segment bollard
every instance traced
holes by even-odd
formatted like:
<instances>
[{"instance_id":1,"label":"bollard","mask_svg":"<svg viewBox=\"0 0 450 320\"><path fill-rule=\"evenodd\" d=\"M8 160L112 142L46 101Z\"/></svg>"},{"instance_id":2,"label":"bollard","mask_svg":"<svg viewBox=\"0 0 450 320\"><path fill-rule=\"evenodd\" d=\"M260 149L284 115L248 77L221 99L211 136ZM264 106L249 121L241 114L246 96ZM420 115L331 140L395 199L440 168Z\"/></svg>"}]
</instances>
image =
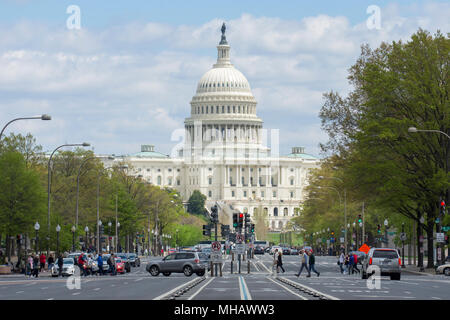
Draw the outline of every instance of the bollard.
<instances>
[{"instance_id":1,"label":"bollard","mask_svg":"<svg viewBox=\"0 0 450 320\"><path fill-rule=\"evenodd\" d=\"M250 260L248 260L248 274L250 274Z\"/></svg>"},{"instance_id":2,"label":"bollard","mask_svg":"<svg viewBox=\"0 0 450 320\"><path fill-rule=\"evenodd\" d=\"M213 272L214 270L212 260L210 263L211 277L215 276L214 275Z\"/></svg>"},{"instance_id":3,"label":"bollard","mask_svg":"<svg viewBox=\"0 0 450 320\"><path fill-rule=\"evenodd\" d=\"M222 263L220 263L220 277L222 277Z\"/></svg>"},{"instance_id":4,"label":"bollard","mask_svg":"<svg viewBox=\"0 0 450 320\"><path fill-rule=\"evenodd\" d=\"M231 264L231 274L233 274L233 262L234 262L232 259Z\"/></svg>"}]
</instances>

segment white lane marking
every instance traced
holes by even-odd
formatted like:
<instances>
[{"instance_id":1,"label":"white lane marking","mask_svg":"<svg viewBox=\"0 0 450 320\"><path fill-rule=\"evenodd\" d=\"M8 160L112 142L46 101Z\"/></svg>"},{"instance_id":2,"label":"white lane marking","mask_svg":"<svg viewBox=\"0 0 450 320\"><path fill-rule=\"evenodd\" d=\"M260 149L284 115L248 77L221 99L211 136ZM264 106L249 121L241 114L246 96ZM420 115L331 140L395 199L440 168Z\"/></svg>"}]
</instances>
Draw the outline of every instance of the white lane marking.
<instances>
[{"instance_id":1,"label":"white lane marking","mask_svg":"<svg viewBox=\"0 0 450 320\"><path fill-rule=\"evenodd\" d=\"M246 283L243 277L241 276L239 276L238 281L239 279L239 283L241 300L252 300L252 298L249 291Z\"/></svg>"},{"instance_id":2,"label":"white lane marking","mask_svg":"<svg viewBox=\"0 0 450 320\"><path fill-rule=\"evenodd\" d=\"M19 294L25 292L23 291L20 291L16 292L16 294Z\"/></svg>"},{"instance_id":3,"label":"white lane marking","mask_svg":"<svg viewBox=\"0 0 450 320\"><path fill-rule=\"evenodd\" d=\"M92 290L97 291L101 289L99 288L96 288Z\"/></svg>"},{"instance_id":4,"label":"white lane marking","mask_svg":"<svg viewBox=\"0 0 450 320\"><path fill-rule=\"evenodd\" d=\"M54 298L48 298L50 299L46 299L49 300L54 300Z\"/></svg>"},{"instance_id":5,"label":"white lane marking","mask_svg":"<svg viewBox=\"0 0 450 320\"><path fill-rule=\"evenodd\" d=\"M135 280L133 281L135 282L143 280L143 278L139 278Z\"/></svg>"},{"instance_id":6,"label":"white lane marking","mask_svg":"<svg viewBox=\"0 0 450 320\"><path fill-rule=\"evenodd\" d=\"M442 298L436 297L430 297L433 299L442 300Z\"/></svg>"},{"instance_id":7,"label":"white lane marking","mask_svg":"<svg viewBox=\"0 0 450 320\"><path fill-rule=\"evenodd\" d=\"M81 292L77 292L72 294L73 295L76 296L74 295L79 295L80 293Z\"/></svg>"},{"instance_id":8,"label":"white lane marking","mask_svg":"<svg viewBox=\"0 0 450 320\"><path fill-rule=\"evenodd\" d=\"M205 284L190 297L189 296L188 300L191 300L195 298L203 289L215 279L215 277L211 277L207 282L206 284Z\"/></svg>"},{"instance_id":9,"label":"white lane marking","mask_svg":"<svg viewBox=\"0 0 450 320\"><path fill-rule=\"evenodd\" d=\"M41 288L41 290L49 289L47 288L49 287L45 287Z\"/></svg>"},{"instance_id":10,"label":"white lane marking","mask_svg":"<svg viewBox=\"0 0 450 320\"><path fill-rule=\"evenodd\" d=\"M155 298L152 300L160 300L166 296L167 296L177 291L182 288L182 287L187 286L196 281L197 279L196 280L195 278L190 281L186 283L184 283L177 287Z\"/></svg>"},{"instance_id":11,"label":"white lane marking","mask_svg":"<svg viewBox=\"0 0 450 320\"><path fill-rule=\"evenodd\" d=\"M298 297L304 300L308 300L308 299L294 292L288 288L272 279L268 277L267 279L268 279L285 289L285 290Z\"/></svg>"},{"instance_id":12,"label":"white lane marking","mask_svg":"<svg viewBox=\"0 0 450 320\"><path fill-rule=\"evenodd\" d=\"M313 292L315 292L331 300L340 300L340 299L330 295L328 295L317 290L309 287L302 283L301 283L294 281L288 280L294 283L303 287ZM285 277L284 279L286 279Z\"/></svg>"}]
</instances>

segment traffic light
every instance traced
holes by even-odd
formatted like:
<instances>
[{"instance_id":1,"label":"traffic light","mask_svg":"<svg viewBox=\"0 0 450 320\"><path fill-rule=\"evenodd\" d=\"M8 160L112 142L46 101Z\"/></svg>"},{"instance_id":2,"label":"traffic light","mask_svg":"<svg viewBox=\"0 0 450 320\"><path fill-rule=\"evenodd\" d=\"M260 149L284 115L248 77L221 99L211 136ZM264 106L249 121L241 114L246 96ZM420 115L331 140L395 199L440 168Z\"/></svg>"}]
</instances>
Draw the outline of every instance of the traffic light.
<instances>
[{"instance_id":1,"label":"traffic light","mask_svg":"<svg viewBox=\"0 0 450 320\"><path fill-rule=\"evenodd\" d=\"M331 231L331 236L334 236L334 231Z\"/></svg>"},{"instance_id":2,"label":"traffic light","mask_svg":"<svg viewBox=\"0 0 450 320\"><path fill-rule=\"evenodd\" d=\"M218 215L218 209L217 205L213 205L215 206L211 207L211 219L213 223L217 223L219 222Z\"/></svg>"},{"instance_id":3,"label":"traffic light","mask_svg":"<svg viewBox=\"0 0 450 320\"><path fill-rule=\"evenodd\" d=\"M251 233L254 233L255 231L255 224L251 224L251 230L250 228Z\"/></svg>"},{"instance_id":4,"label":"traffic light","mask_svg":"<svg viewBox=\"0 0 450 320\"><path fill-rule=\"evenodd\" d=\"M103 224L101 225L100 226L99 230L102 235L104 232L104 228Z\"/></svg>"},{"instance_id":5,"label":"traffic light","mask_svg":"<svg viewBox=\"0 0 450 320\"><path fill-rule=\"evenodd\" d=\"M361 214L359 215L358 216L358 223L362 223L362 218Z\"/></svg>"},{"instance_id":6,"label":"traffic light","mask_svg":"<svg viewBox=\"0 0 450 320\"><path fill-rule=\"evenodd\" d=\"M440 202L440 213L443 215L445 215L445 202L446 201L442 200Z\"/></svg>"},{"instance_id":7,"label":"traffic light","mask_svg":"<svg viewBox=\"0 0 450 320\"><path fill-rule=\"evenodd\" d=\"M210 236L211 234L211 226L209 225L203 225L203 235L206 236Z\"/></svg>"},{"instance_id":8,"label":"traffic light","mask_svg":"<svg viewBox=\"0 0 450 320\"><path fill-rule=\"evenodd\" d=\"M221 225L221 233L222 237L226 237L229 233L230 229L229 231L229 226L227 225Z\"/></svg>"},{"instance_id":9,"label":"traffic light","mask_svg":"<svg viewBox=\"0 0 450 320\"><path fill-rule=\"evenodd\" d=\"M238 227L242 229L243 227L244 219L244 215L243 213L239 213L238 226Z\"/></svg>"},{"instance_id":10,"label":"traffic light","mask_svg":"<svg viewBox=\"0 0 450 320\"><path fill-rule=\"evenodd\" d=\"M245 213L245 221L244 228L247 229L247 226L251 225L250 224L250 215L249 213Z\"/></svg>"},{"instance_id":11,"label":"traffic light","mask_svg":"<svg viewBox=\"0 0 450 320\"><path fill-rule=\"evenodd\" d=\"M381 232L381 226L379 223L377 226L377 233L380 234Z\"/></svg>"},{"instance_id":12,"label":"traffic light","mask_svg":"<svg viewBox=\"0 0 450 320\"><path fill-rule=\"evenodd\" d=\"M233 213L233 227L236 228L238 227L238 215L237 213Z\"/></svg>"}]
</instances>

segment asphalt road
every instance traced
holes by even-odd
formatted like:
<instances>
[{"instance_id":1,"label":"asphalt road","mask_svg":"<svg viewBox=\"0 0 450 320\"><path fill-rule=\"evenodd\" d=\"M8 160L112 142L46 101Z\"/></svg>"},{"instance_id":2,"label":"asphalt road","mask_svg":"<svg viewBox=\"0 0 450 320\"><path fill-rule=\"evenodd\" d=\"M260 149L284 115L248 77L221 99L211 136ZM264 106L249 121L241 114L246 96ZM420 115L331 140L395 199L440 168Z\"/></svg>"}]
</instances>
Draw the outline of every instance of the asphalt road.
<instances>
[{"instance_id":1,"label":"asphalt road","mask_svg":"<svg viewBox=\"0 0 450 320\"><path fill-rule=\"evenodd\" d=\"M238 269L237 263L233 264L235 273L231 274L231 261L228 257L223 266L222 277L211 277L209 272L204 278L194 275L188 278L182 274L173 274L168 277L161 275L154 277L145 271L146 259L142 260L141 268L133 268L131 273L114 276L97 276L81 277L78 283L74 278L51 278L48 273L41 273L39 278L29 278L22 275L0 276L0 300L147 300L162 300L166 299L185 300L314 300L321 299L356 300L450 300L450 278L443 275L420 275L404 272L400 281L392 281L387 277L382 277L379 289L370 289L367 285L367 281L361 279L360 275L341 275L335 257L316 257L316 268L320 273L320 278L313 274L307 279L305 269L298 279L295 275L299 268L300 256L283 256L285 272L277 275L272 273L272 256L267 254L256 256L251 262L251 273L247 274L247 261L241 263L241 274L237 273Z\"/></svg>"}]
</instances>

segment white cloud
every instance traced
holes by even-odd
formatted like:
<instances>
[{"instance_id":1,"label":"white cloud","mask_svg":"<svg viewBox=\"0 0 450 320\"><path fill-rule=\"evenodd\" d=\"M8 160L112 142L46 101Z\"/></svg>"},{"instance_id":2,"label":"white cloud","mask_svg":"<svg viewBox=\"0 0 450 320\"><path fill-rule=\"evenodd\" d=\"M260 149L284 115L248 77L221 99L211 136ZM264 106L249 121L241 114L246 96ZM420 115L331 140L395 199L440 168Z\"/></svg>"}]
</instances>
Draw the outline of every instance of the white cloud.
<instances>
[{"instance_id":1,"label":"white cloud","mask_svg":"<svg viewBox=\"0 0 450 320\"><path fill-rule=\"evenodd\" d=\"M139 151L139 144L152 143L158 149L168 154L174 143L169 140L174 129L183 127L183 119L189 116L191 99L201 76L211 68L216 58L216 46L220 39L221 19L215 18L199 26L166 24L154 22L129 24L97 31L85 29L73 30L24 21L11 25L5 25L0 28L0 119L2 124L17 116L51 113L53 120L45 124L37 121L18 123L10 130L32 132L46 149L67 141L90 141L98 152L121 154ZM366 42L375 47L382 41L405 40L421 26L433 33L438 29L445 31L450 29L447 14L450 4L428 2L422 5L402 6L391 3L381 10L382 26L380 30L368 30L365 20L353 26L346 17L321 15L308 17L298 21L244 14L239 18L227 22L227 38L232 48L231 62L247 76L258 103L258 114L263 118L266 127L279 128L282 141L282 150L290 150L291 145L307 146L307 152L318 154L318 143L326 141L326 135L320 129L320 121L317 116L322 103L322 93L331 90L348 92L347 71L359 55L361 43Z\"/></svg>"}]
</instances>

